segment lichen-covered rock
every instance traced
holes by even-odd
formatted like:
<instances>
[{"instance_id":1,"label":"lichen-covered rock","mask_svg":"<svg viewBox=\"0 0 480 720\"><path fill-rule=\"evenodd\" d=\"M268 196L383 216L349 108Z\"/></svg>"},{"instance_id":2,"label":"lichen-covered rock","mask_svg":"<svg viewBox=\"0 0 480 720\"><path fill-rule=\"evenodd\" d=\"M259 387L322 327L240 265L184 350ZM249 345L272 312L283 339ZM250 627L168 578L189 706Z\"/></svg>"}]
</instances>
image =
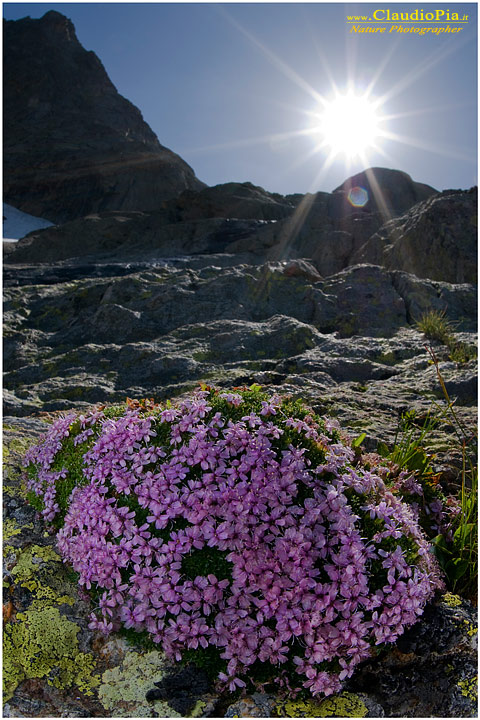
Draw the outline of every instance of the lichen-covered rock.
<instances>
[{"instance_id":1,"label":"lichen-covered rock","mask_svg":"<svg viewBox=\"0 0 480 720\"><path fill-rule=\"evenodd\" d=\"M121 717L181 717L181 715L168 706L165 702L147 702L147 694L155 681L162 677L165 673L165 658L162 652L153 651L142 656L138 653L132 652L127 653L121 664L104 672L98 692L98 696L104 708L109 714Z\"/></svg>"},{"instance_id":2,"label":"lichen-covered rock","mask_svg":"<svg viewBox=\"0 0 480 720\"><path fill-rule=\"evenodd\" d=\"M272 696L257 693L246 697L230 705L225 712L224 717L293 717L297 718L312 717L317 718L322 717L343 718L384 717L383 708L366 696L349 692L344 692L340 694L320 701L316 700L294 699L288 700L276 698Z\"/></svg>"}]
</instances>

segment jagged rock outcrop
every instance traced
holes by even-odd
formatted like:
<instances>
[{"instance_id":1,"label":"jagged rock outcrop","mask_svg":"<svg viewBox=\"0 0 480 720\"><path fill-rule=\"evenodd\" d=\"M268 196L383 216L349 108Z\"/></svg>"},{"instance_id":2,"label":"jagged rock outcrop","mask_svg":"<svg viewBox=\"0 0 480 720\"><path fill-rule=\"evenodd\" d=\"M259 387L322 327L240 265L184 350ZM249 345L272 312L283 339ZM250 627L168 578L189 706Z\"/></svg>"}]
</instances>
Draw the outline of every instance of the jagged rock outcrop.
<instances>
[{"instance_id":1,"label":"jagged rock outcrop","mask_svg":"<svg viewBox=\"0 0 480 720\"><path fill-rule=\"evenodd\" d=\"M241 183L232 182L205 188L200 191L185 191L176 199L166 204L174 212L178 220L192 220L223 217L228 218L267 220L280 220L290 215L301 200L302 195L291 195L283 196L277 193L271 193L249 182Z\"/></svg>"},{"instance_id":2,"label":"jagged rock outcrop","mask_svg":"<svg viewBox=\"0 0 480 720\"><path fill-rule=\"evenodd\" d=\"M334 195L320 193L297 200L273 196L247 183L242 185L218 186L199 193L185 193L162 209L154 212L139 211L95 213L58 226L31 233L20 241L5 248L5 263L9 264L30 263L52 263L77 257L77 262L108 262L155 263L160 259L209 253L236 254L239 262L261 263L270 260L278 261L307 258L321 276L330 276L358 263L378 264L392 270L402 270L420 277L453 283L476 282L477 269L476 246L476 222L477 200L476 191L448 191L437 194L411 208L407 213L380 226L380 215L367 213L350 219L350 231L338 229L343 225L329 217L328 204ZM191 214L186 203L190 196L193 204Z\"/></svg>"},{"instance_id":3,"label":"jagged rock outcrop","mask_svg":"<svg viewBox=\"0 0 480 720\"><path fill-rule=\"evenodd\" d=\"M21 210L58 223L101 210L150 210L158 208L163 200L174 197L187 189L200 189L205 185L196 178L192 169L176 154L162 146L135 106L119 95L95 53L86 51L78 41L72 22L57 11L49 11L40 19L25 19L4 22L4 199Z\"/></svg>"}]
</instances>

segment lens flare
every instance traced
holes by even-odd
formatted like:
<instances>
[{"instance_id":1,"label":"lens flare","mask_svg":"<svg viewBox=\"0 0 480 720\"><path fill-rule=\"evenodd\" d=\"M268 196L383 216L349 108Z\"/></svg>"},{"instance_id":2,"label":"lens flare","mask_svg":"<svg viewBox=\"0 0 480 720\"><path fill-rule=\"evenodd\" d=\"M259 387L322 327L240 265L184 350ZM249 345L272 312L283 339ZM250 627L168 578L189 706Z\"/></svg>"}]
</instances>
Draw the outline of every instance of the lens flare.
<instances>
[{"instance_id":1,"label":"lens flare","mask_svg":"<svg viewBox=\"0 0 480 720\"><path fill-rule=\"evenodd\" d=\"M358 186L351 188L348 194L348 199L350 203L353 207L364 207L367 203L369 199L368 191L365 188Z\"/></svg>"}]
</instances>

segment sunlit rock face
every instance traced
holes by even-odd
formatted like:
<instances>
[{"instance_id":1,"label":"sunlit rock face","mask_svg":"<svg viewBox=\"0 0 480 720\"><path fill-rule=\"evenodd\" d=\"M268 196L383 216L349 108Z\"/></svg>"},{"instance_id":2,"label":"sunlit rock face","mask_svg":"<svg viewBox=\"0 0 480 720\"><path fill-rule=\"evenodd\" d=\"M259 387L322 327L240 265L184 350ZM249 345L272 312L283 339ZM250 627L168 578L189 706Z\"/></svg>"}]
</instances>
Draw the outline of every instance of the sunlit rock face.
<instances>
[{"instance_id":1,"label":"sunlit rock face","mask_svg":"<svg viewBox=\"0 0 480 720\"><path fill-rule=\"evenodd\" d=\"M477 283L477 190L474 188L468 191L450 190L439 193L416 205L400 216L385 223L352 257L353 262L371 262L381 264L387 268L407 271L420 277L446 281L452 283Z\"/></svg>"},{"instance_id":2,"label":"sunlit rock face","mask_svg":"<svg viewBox=\"0 0 480 720\"><path fill-rule=\"evenodd\" d=\"M86 51L78 41L72 22L53 10L37 20L28 18L4 22L4 194L7 201L21 210L58 223L99 210L157 209L163 200L174 197L186 189L201 189L204 185L196 178L192 169L176 154L162 146L135 106L119 95L95 53Z\"/></svg>"}]
</instances>

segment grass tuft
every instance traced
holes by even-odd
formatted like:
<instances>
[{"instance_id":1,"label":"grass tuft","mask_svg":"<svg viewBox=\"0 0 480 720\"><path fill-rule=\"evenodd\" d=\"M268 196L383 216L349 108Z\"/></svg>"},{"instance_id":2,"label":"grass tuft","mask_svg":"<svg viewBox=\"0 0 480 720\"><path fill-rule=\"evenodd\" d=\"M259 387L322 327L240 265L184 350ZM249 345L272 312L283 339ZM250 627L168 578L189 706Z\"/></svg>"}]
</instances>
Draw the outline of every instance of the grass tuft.
<instances>
[{"instance_id":1,"label":"grass tuft","mask_svg":"<svg viewBox=\"0 0 480 720\"><path fill-rule=\"evenodd\" d=\"M445 319L445 311L431 310L424 313L416 324L419 331L424 333L425 337L430 340L436 340L446 344L451 337L453 328L451 322Z\"/></svg>"},{"instance_id":2,"label":"grass tuft","mask_svg":"<svg viewBox=\"0 0 480 720\"><path fill-rule=\"evenodd\" d=\"M422 315L420 319L416 324L418 330L423 333L426 339L439 341L444 344L449 350L449 358L452 362L459 363L466 363L477 357L477 350L475 346L459 341L455 337L453 333L454 326L445 316L445 311L431 310Z\"/></svg>"}]
</instances>

